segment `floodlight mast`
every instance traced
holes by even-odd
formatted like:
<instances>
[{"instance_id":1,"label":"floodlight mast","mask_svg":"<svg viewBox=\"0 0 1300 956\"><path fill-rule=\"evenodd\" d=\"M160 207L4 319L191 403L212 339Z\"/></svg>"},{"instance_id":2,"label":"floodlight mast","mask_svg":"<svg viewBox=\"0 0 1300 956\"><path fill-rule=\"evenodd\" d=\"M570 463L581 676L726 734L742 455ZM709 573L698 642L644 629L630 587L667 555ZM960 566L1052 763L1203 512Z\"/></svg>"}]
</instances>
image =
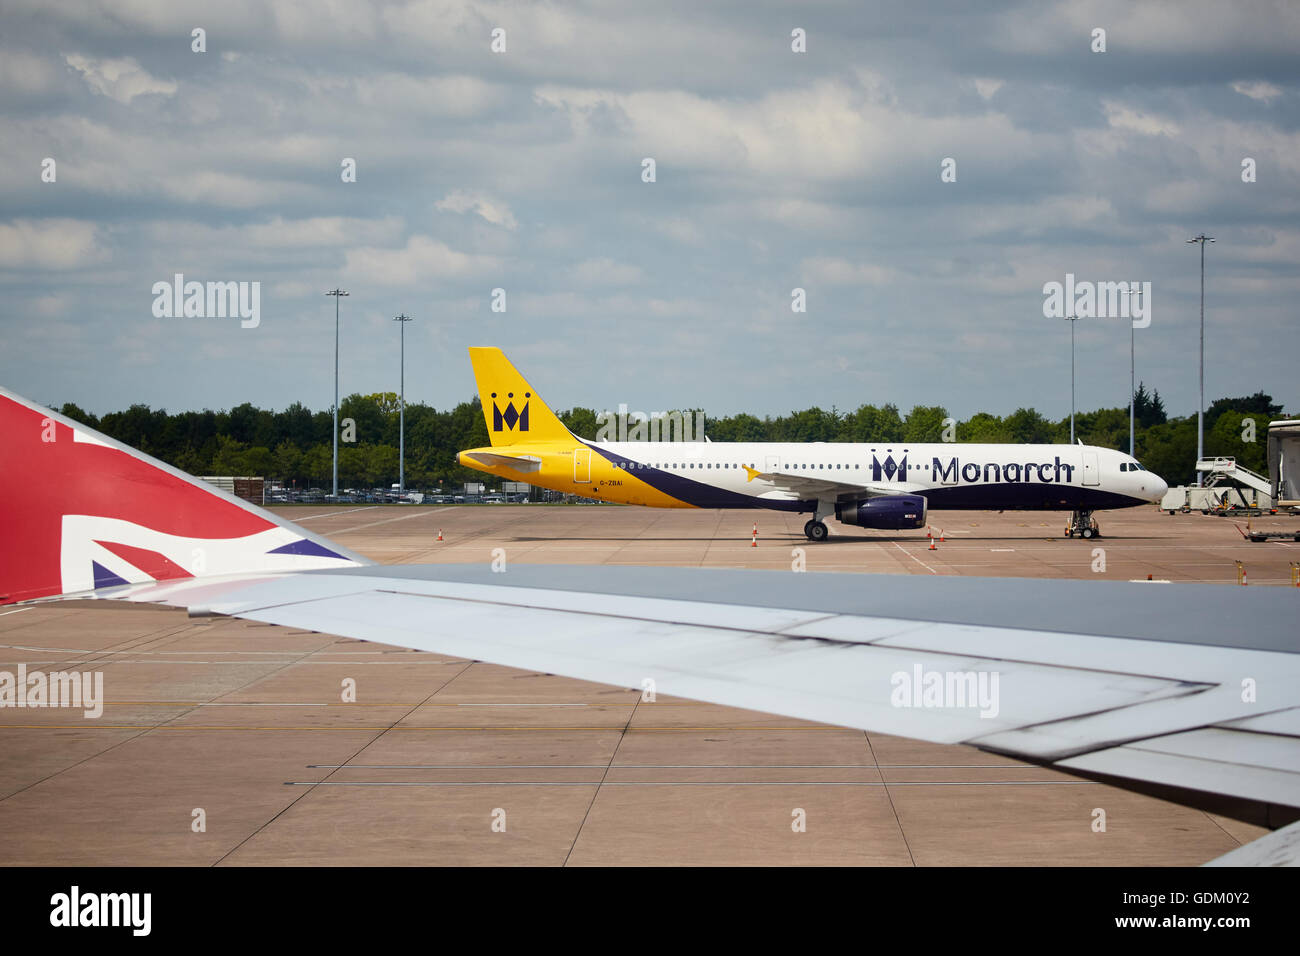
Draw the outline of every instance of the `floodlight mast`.
<instances>
[{"instance_id":1,"label":"floodlight mast","mask_svg":"<svg viewBox=\"0 0 1300 956\"><path fill-rule=\"evenodd\" d=\"M1204 351L1205 331L1204 314L1205 264L1205 245L1216 241L1215 237L1209 237L1203 233L1185 241L1189 243L1196 243L1200 245L1200 262L1201 276L1200 299L1199 392L1199 400L1197 416L1198 425L1197 462L1204 460L1203 427L1203 417L1205 406L1204 383ZM1203 473L1197 470L1197 487L1203 487Z\"/></svg>"},{"instance_id":2,"label":"floodlight mast","mask_svg":"<svg viewBox=\"0 0 1300 956\"><path fill-rule=\"evenodd\" d=\"M333 447L332 496L337 502L338 494L338 422L339 400L339 299L350 294L338 288L324 294L335 297L336 305L334 380L333 429Z\"/></svg>"},{"instance_id":3,"label":"floodlight mast","mask_svg":"<svg viewBox=\"0 0 1300 956\"><path fill-rule=\"evenodd\" d=\"M399 497L405 497L404 471L404 334L405 324L413 320L404 313L394 317L394 321L399 322L401 331L399 413Z\"/></svg>"}]
</instances>

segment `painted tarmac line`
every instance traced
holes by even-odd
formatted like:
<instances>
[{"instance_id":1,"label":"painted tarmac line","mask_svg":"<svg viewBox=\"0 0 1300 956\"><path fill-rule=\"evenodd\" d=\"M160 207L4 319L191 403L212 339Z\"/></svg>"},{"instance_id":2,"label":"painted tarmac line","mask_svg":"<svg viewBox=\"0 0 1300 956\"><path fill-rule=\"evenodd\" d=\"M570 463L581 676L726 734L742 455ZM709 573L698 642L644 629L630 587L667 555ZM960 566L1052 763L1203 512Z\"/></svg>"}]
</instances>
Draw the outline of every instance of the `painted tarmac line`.
<instances>
[{"instance_id":1,"label":"painted tarmac line","mask_svg":"<svg viewBox=\"0 0 1300 956\"><path fill-rule=\"evenodd\" d=\"M474 707L547 707L568 708L596 706L605 706L603 705L593 705L586 703L530 703L526 702L520 703L468 703L458 702L454 703L439 704L443 706ZM618 704L611 704L611 706L629 706L631 701Z\"/></svg>"},{"instance_id":2,"label":"painted tarmac line","mask_svg":"<svg viewBox=\"0 0 1300 956\"><path fill-rule=\"evenodd\" d=\"M410 519L410 518L431 515L450 510L455 510L455 506L443 508L436 508L424 511L407 512L396 517L373 522L350 528L331 531L329 535L334 536L351 533L370 528Z\"/></svg>"},{"instance_id":3,"label":"painted tarmac line","mask_svg":"<svg viewBox=\"0 0 1300 956\"><path fill-rule=\"evenodd\" d=\"M322 517L353 513L369 510L374 510L380 506L377 505L361 508L349 509L342 511L326 512L308 516L291 518L290 520L297 522L312 520Z\"/></svg>"},{"instance_id":4,"label":"painted tarmac line","mask_svg":"<svg viewBox=\"0 0 1300 956\"><path fill-rule=\"evenodd\" d=\"M313 733L371 733L379 728L387 732L431 732L542 733L546 734L569 733L608 733L619 728L620 724L576 726L525 725L413 725L381 723L338 726L261 726L176 724L169 721L156 724L106 724L97 721L93 724L7 724L0 721L0 730L54 730L200 732ZM785 726L641 727L628 729L627 734L721 733L822 732L857 734L861 732L841 727L814 724L803 726Z\"/></svg>"},{"instance_id":5,"label":"painted tarmac line","mask_svg":"<svg viewBox=\"0 0 1300 956\"><path fill-rule=\"evenodd\" d=\"M937 574L937 571L924 562L917 558L899 544L894 543L895 547L916 562L927 569L932 574Z\"/></svg>"},{"instance_id":6,"label":"painted tarmac line","mask_svg":"<svg viewBox=\"0 0 1300 956\"><path fill-rule=\"evenodd\" d=\"M366 781L285 781L286 786L393 787L685 787L808 787L867 787L872 788L940 786L945 787L971 787L1072 786L1094 787L1106 785L1095 781L936 781L914 782L828 781L625 781L594 780L590 781L500 781L496 782Z\"/></svg>"},{"instance_id":7,"label":"painted tarmac line","mask_svg":"<svg viewBox=\"0 0 1300 956\"><path fill-rule=\"evenodd\" d=\"M453 770L555 769L639 770L692 769L723 769L732 770L755 769L827 769L844 770L917 769L1024 770L1051 770L1055 768L1013 764L989 765L913 765L909 764L857 765L776 765L771 764L751 765L688 764L668 765L609 765L603 763L580 765L553 765L549 764L501 765L484 764L468 765L305 765L307 769Z\"/></svg>"}]
</instances>

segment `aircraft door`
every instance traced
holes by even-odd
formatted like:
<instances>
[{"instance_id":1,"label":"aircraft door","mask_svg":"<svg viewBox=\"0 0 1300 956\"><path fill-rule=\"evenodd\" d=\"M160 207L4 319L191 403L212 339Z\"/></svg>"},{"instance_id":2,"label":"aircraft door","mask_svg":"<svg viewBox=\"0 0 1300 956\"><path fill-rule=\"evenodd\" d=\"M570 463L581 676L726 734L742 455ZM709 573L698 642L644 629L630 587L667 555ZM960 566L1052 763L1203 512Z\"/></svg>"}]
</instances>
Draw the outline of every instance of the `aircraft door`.
<instances>
[{"instance_id":1,"label":"aircraft door","mask_svg":"<svg viewBox=\"0 0 1300 956\"><path fill-rule=\"evenodd\" d=\"M1097 452L1085 451L1082 453L1083 467L1082 485L1087 486L1096 486L1100 484L1100 478Z\"/></svg>"},{"instance_id":2,"label":"aircraft door","mask_svg":"<svg viewBox=\"0 0 1300 956\"><path fill-rule=\"evenodd\" d=\"M574 483L591 483L591 448L584 447L574 450Z\"/></svg>"},{"instance_id":3,"label":"aircraft door","mask_svg":"<svg viewBox=\"0 0 1300 956\"><path fill-rule=\"evenodd\" d=\"M765 472L770 473L775 473L780 471L780 456L768 455L765 460Z\"/></svg>"}]
</instances>

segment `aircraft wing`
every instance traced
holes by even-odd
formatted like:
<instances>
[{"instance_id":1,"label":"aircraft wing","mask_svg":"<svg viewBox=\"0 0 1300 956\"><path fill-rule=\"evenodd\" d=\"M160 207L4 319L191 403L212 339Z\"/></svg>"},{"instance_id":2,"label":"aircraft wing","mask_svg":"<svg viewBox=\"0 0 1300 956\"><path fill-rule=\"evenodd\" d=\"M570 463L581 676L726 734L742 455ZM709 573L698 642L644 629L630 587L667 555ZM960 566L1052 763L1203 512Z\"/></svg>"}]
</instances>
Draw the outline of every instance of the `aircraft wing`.
<instances>
[{"instance_id":1,"label":"aircraft wing","mask_svg":"<svg viewBox=\"0 0 1300 956\"><path fill-rule=\"evenodd\" d=\"M947 744L964 744L1276 826L1300 817L1300 660L1294 639L1295 595L1289 591L1172 584L848 575L662 568L515 566L504 576L479 565L375 567L137 585L110 596L187 607L191 614L222 614L633 688L652 680L657 693Z\"/></svg>"},{"instance_id":2,"label":"aircraft wing","mask_svg":"<svg viewBox=\"0 0 1300 956\"><path fill-rule=\"evenodd\" d=\"M800 500L818 499L823 500L837 499L841 497L871 497L902 494L923 494L926 487L913 483L899 483L887 485L864 482L841 481L825 478L786 472L763 472L747 467L747 481L761 481L771 486L773 490L786 493Z\"/></svg>"},{"instance_id":3,"label":"aircraft wing","mask_svg":"<svg viewBox=\"0 0 1300 956\"><path fill-rule=\"evenodd\" d=\"M1294 589L1084 581L992 579L706 569L514 565L503 575L484 565L382 566L66 417L0 389L0 604L87 596L173 605L196 615L220 614L633 688L652 682L657 693L947 744L961 743L1273 826L1300 820L1300 662ZM1300 841L1283 839L1258 858L1292 857Z\"/></svg>"}]
</instances>

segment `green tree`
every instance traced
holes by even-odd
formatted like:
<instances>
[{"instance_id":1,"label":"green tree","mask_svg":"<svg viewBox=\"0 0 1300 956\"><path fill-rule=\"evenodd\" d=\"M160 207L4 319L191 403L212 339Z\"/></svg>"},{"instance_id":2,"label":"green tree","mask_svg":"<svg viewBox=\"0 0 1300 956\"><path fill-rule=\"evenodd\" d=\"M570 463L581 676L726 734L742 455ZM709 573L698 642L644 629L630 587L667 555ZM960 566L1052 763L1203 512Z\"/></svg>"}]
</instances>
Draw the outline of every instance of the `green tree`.
<instances>
[{"instance_id":1,"label":"green tree","mask_svg":"<svg viewBox=\"0 0 1300 956\"><path fill-rule=\"evenodd\" d=\"M98 420L95 416L90 414L82 409L77 405L73 403L64 403L58 410L64 416L79 422L100 431Z\"/></svg>"},{"instance_id":2,"label":"green tree","mask_svg":"<svg viewBox=\"0 0 1300 956\"><path fill-rule=\"evenodd\" d=\"M1148 394L1142 381L1133 395L1133 414L1136 425L1145 428L1164 423L1167 419L1165 408L1157 390Z\"/></svg>"},{"instance_id":3,"label":"green tree","mask_svg":"<svg viewBox=\"0 0 1300 956\"><path fill-rule=\"evenodd\" d=\"M999 417L986 413L977 413L965 422L958 423L956 430L957 441L973 443L1012 443L1015 439L1010 430Z\"/></svg>"},{"instance_id":4,"label":"green tree","mask_svg":"<svg viewBox=\"0 0 1300 956\"><path fill-rule=\"evenodd\" d=\"M840 430L839 440L861 442L881 442L902 441L904 437L904 424L896 405L888 404L879 407L868 404L859 407L856 411L846 414Z\"/></svg>"},{"instance_id":5,"label":"green tree","mask_svg":"<svg viewBox=\"0 0 1300 956\"><path fill-rule=\"evenodd\" d=\"M240 463L241 467L240 475L255 477L274 477L275 471L275 459L273 454L268 448L261 446L256 446L246 450L241 457Z\"/></svg>"},{"instance_id":6,"label":"green tree","mask_svg":"<svg viewBox=\"0 0 1300 956\"><path fill-rule=\"evenodd\" d=\"M595 437L599 427L597 423L597 412L590 408L576 407L570 410L560 412L556 415L561 421L573 434L590 439ZM628 428L633 424L629 422Z\"/></svg>"},{"instance_id":7,"label":"green tree","mask_svg":"<svg viewBox=\"0 0 1300 956\"><path fill-rule=\"evenodd\" d=\"M948 416L945 408L938 406L921 406L917 405L909 412L904 422L903 433L903 440L911 442L937 442L941 440L945 420Z\"/></svg>"},{"instance_id":8,"label":"green tree","mask_svg":"<svg viewBox=\"0 0 1300 956\"><path fill-rule=\"evenodd\" d=\"M296 444L288 438L284 438L276 446L273 453L274 463L274 475L284 482L288 482L298 476L303 456Z\"/></svg>"},{"instance_id":9,"label":"green tree","mask_svg":"<svg viewBox=\"0 0 1300 956\"><path fill-rule=\"evenodd\" d=\"M1006 428L1012 437L1012 441L1018 443L1050 443L1056 440L1057 428L1034 409L1020 408L1003 420Z\"/></svg>"},{"instance_id":10,"label":"green tree","mask_svg":"<svg viewBox=\"0 0 1300 956\"><path fill-rule=\"evenodd\" d=\"M1224 410L1217 416L1213 427L1207 430L1205 437L1205 453L1207 457L1231 456L1247 468L1260 473L1267 474L1266 442L1267 422L1261 420L1258 413L1244 413L1234 410ZM1253 423L1247 427L1246 421Z\"/></svg>"},{"instance_id":11,"label":"green tree","mask_svg":"<svg viewBox=\"0 0 1300 956\"><path fill-rule=\"evenodd\" d=\"M726 442L757 442L766 441L768 429L767 423L750 414L742 413L721 419L711 419L706 421L706 432L713 441Z\"/></svg>"},{"instance_id":12,"label":"green tree","mask_svg":"<svg viewBox=\"0 0 1300 956\"><path fill-rule=\"evenodd\" d=\"M1261 390L1253 395L1239 398L1222 398L1213 402L1205 414L1205 427L1207 431L1213 428L1219 416L1225 411L1232 410L1247 414L1253 413L1266 420L1261 423L1266 429L1269 420L1275 420L1282 414L1283 406L1272 401L1272 397Z\"/></svg>"},{"instance_id":13,"label":"green tree","mask_svg":"<svg viewBox=\"0 0 1300 956\"><path fill-rule=\"evenodd\" d=\"M365 477L369 487L388 487L398 481L399 449L387 444L367 446L364 450L365 456Z\"/></svg>"},{"instance_id":14,"label":"green tree","mask_svg":"<svg viewBox=\"0 0 1300 956\"><path fill-rule=\"evenodd\" d=\"M1171 485L1186 485L1195 483L1196 433L1195 415L1187 418L1170 419L1166 423L1154 426L1137 434L1137 456L1149 470L1153 471Z\"/></svg>"},{"instance_id":15,"label":"green tree","mask_svg":"<svg viewBox=\"0 0 1300 956\"><path fill-rule=\"evenodd\" d=\"M304 453L300 466L301 472L307 480L309 486L326 486L332 479L332 447L322 442L315 444Z\"/></svg>"},{"instance_id":16,"label":"green tree","mask_svg":"<svg viewBox=\"0 0 1300 956\"><path fill-rule=\"evenodd\" d=\"M376 393L364 396L359 394L349 395L340 402L340 430L342 434L344 419L352 419L355 424L355 435L357 443L370 443L384 440L389 424L388 418L389 413L385 411L385 403L382 399L383 395L392 393ZM343 445L341 433L340 441Z\"/></svg>"},{"instance_id":17,"label":"green tree","mask_svg":"<svg viewBox=\"0 0 1300 956\"><path fill-rule=\"evenodd\" d=\"M241 476L247 474L244 470L244 453L247 448L246 444L226 435L221 435L218 439L218 448L211 460L210 468L213 476Z\"/></svg>"}]
</instances>

